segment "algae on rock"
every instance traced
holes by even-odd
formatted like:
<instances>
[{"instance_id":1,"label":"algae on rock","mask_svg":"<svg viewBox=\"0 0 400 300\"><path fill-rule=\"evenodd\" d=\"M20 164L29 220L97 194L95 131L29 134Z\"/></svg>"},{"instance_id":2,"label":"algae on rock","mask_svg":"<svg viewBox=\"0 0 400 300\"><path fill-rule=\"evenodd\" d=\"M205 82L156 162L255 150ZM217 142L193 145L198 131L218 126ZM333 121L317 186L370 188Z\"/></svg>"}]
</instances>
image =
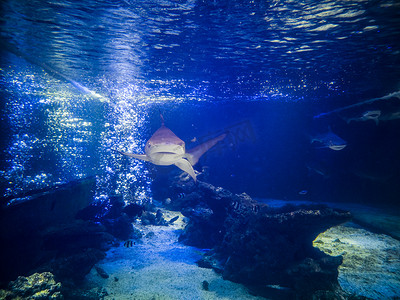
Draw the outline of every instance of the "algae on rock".
<instances>
[{"instance_id":1,"label":"algae on rock","mask_svg":"<svg viewBox=\"0 0 400 300\"><path fill-rule=\"evenodd\" d=\"M8 290L0 290L0 299L28 299L43 300L52 299L56 300L63 299L63 297L60 291L61 289L61 283L57 283L55 282L53 274L49 272L45 272L41 273L35 273L28 277L20 276L14 281L10 282Z\"/></svg>"}]
</instances>

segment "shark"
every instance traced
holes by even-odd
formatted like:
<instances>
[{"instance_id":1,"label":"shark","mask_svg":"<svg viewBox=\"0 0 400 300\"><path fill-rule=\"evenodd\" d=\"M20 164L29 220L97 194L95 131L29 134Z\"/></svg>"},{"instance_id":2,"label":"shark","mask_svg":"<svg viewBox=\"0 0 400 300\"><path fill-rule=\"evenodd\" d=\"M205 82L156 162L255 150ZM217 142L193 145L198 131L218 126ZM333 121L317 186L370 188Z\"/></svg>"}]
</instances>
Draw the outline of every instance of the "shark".
<instances>
[{"instance_id":1,"label":"shark","mask_svg":"<svg viewBox=\"0 0 400 300\"><path fill-rule=\"evenodd\" d=\"M384 114L381 116L380 116L379 120L384 121L390 121L400 119L400 111L395 111L397 112L392 112Z\"/></svg>"},{"instance_id":2,"label":"shark","mask_svg":"<svg viewBox=\"0 0 400 300\"><path fill-rule=\"evenodd\" d=\"M184 141L174 134L170 129L166 127L163 116L160 113L161 121L161 126L151 137L145 144L144 154L137 154L115 150L119 153L126 156L149 162L155 165L165 166L174 165L191 176L196 183L197 179L193 167L199 160L202 155L215 145L226 137L227 133L224 133L201 144L189 150L186 150Z\"/></svg>"},{"instance_id":3,"label":"shark","mask_svg":"<svg viewBox=\"0 0 400 300\"><path fill-rule=\"evenodd\" d=\"M318 148L328 148L337 151L339 151L343 149L347 146L347 142L338 136L329 128L329 131L323 134L320 134L311 139L311 143L317 142L321 144L322 146Z\"/></svg>"},{"instance_id":4,"label":"shark","mask_svg":"<svg viewBox=\"0 0 400 300\"><path fill-rule=\"evenodd\" d=\"M373 120L378 126L381 114L381 110L369 110L367 111L366 111L359 116L353 118L349 118L345 121L348 123L349 123L352 121L364 121Z\"/></svg>"},{"instance_id":5,"label":"shark","mask_svg":"<svg viewBox=\"0 0 400 300\"><path fill-rule=\"evenodd\" d=\"M371 120L375 121L376 125L379 125L380 120L381 121L390 121L400 119L400 111L390 111L386 112L379 110L370 110L363 113L359 116L352 118L342 118L348 122L349 123L352 121L366 121Z\"/></svg>"}]
</instances>

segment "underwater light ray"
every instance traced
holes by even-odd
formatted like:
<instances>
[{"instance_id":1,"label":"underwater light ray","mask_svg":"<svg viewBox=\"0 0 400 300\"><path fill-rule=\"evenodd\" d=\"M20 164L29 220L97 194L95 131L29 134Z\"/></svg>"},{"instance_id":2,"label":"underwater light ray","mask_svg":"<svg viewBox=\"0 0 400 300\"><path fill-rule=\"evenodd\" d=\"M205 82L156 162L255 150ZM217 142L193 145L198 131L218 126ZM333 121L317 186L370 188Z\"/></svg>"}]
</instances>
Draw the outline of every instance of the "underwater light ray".
<instances>
[{"instance_id":1,"label":"underwater light ray","mask_svg":"<svg viewBox=\"0 0 400 300\"><path fill-rule=\"evenodd\" d=\"M399 91L388 94L382 97L369 99L361 102L350 105L335 109L331 111L325 113L321 113L313 117L315 119L316 119L330 115L330 114L339 112L352 108L364 105L365 104L369 104L377 101L390 99L393 98L398 98L400 101L400 91Z\"/></svg>"},{"instance_id":2,"label":"underwater light ray","mask_svg":"<svg viewBox=\"0 0 400 300\"><path fill-rule=\"evenodd\" d=\"M21 57L10 52L5 58L10 63L0 70L1 83L4 88L4 117L7 122L8 130L2 151L4 156L1 172L0 190L2 197L10 197L30 191L98 174L99 166L99 148L101 135L105 127L104 113L108 110L109 102L99 101L95 98L75 93L71 89L66 87L66 83L53 76L39 66L35 65Z\"/></svg>"},{"instance_id":3,"label":"underwater light ray","mask_svg":"<svg viewBox=\"0 0 400 300\"><path fill-rule=\"evenodd\" d=\"M11 196L33 190L50 186L54 184L95 175L97 180L95 199L102 201L116 195L121 195L124 201L138 203L151 202L151 180L147 166L140 162L123 160L107 151L118 144L131 151L138 151L144 147L148 117L147 113L148 107L143 89L131 82L120 85L112 79L102 79L102 84L110 93L112 101L105 102L72 93L70 89L64 89L65 82L51 80L43 68L37 73L27 73L26 67L32 67L23 58L16 56L17 60L13 68L18 68L21 61L23 71L19 72L3 71L4 75L5 90L10 92L5 113L8 117L13 134L10 138L11 145L3 150L8 154L4 171L0 171L3 196Z\"/></svg>"},{"instance_id":4,"label":"underwater light ray","mask_svg":"<svg viewBox=\"0 0 400 300\"><path fill-rule=\"evenodd\" d=\"M56 70L52 67L47 64L29 56L19 50L8 43L5 43L3 39L0 42L0 46L7 51L17 56L22 58L26 61L35 65L39 66L51 75L57 78L60 78L65 81L69 83L76 88L79 92L97 99L102 102L109 102L109 99L88 88L82 84L70 78L59 71Z\"/></svg>"}]
</instances>

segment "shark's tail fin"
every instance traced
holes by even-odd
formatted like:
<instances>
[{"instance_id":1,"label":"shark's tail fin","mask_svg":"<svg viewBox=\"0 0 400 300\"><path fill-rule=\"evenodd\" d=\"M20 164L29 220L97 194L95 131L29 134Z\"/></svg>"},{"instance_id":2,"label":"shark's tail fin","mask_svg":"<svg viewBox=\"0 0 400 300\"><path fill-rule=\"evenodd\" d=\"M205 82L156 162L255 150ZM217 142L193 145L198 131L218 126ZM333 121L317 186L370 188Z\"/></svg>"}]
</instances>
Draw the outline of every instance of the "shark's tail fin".
<instances>
[{"instance_id":1,"label":"shark's tail fin","mask_svg":"<svg viewBox=\"0 0 400 300\"><path fill-rule=\"evenodd\" d=\"M219 142L225 138L227 134L225 133L224 133L199 145L194 148L187 151L185 155L185 156L192 166L196 164L201 156L207 151Z\"/></svg>"}]
</instances>

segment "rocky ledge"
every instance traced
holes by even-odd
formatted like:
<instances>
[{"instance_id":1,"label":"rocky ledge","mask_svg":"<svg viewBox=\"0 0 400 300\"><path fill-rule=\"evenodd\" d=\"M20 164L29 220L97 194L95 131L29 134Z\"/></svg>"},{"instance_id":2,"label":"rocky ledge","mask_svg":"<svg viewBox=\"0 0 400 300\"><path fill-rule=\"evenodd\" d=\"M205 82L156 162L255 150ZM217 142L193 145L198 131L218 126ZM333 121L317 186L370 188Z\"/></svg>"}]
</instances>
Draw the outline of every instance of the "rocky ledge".
<instances>
[{"instance_id":1,"label":"rocky ledge","mask_svg":"<svg viewBox=\"0 0 400 300\"><path fill-rule=\"evenodd\" d=\"M59 300L64 299L60 292L61 288L61 283L56 283L53 275L49 272L45 272L43 273L35 273L28 277L20 276L14 281L10 282L7 290L0 290L0 299L8 299L12 300L23 299L40 299L45 300L50 299Z\"/></svg>"},{"instance_id":2,"label":"rocky ledge","mask_svg":"<svg viewBox=\"0 0 400 300\"><path fill-rule=\"evenodd\" d=\"M189 218L189 222L180 238L186 244L202 248L210 248L207 254L198 262L199 266L211 268L218 272L222 273L223 277L232 281L242 283L250 287L258 294L270 297L289 298L294 297L308 299L315 297L335 298L341 291L337 281L338 273L338 267L342 261L342 257L331 257L313 247L312 242L318 235L329 228L350 220L351 216L349 212L329 208L325 206L287 206L280 208L271 208L264 204L259 203L246 194L238 195L203 182L193 183L178 179L172 183L171 188L180 197L174 197L166 202L166 206L171 209L181 210L184 215Z\"/></svg>"}]
</instances>

